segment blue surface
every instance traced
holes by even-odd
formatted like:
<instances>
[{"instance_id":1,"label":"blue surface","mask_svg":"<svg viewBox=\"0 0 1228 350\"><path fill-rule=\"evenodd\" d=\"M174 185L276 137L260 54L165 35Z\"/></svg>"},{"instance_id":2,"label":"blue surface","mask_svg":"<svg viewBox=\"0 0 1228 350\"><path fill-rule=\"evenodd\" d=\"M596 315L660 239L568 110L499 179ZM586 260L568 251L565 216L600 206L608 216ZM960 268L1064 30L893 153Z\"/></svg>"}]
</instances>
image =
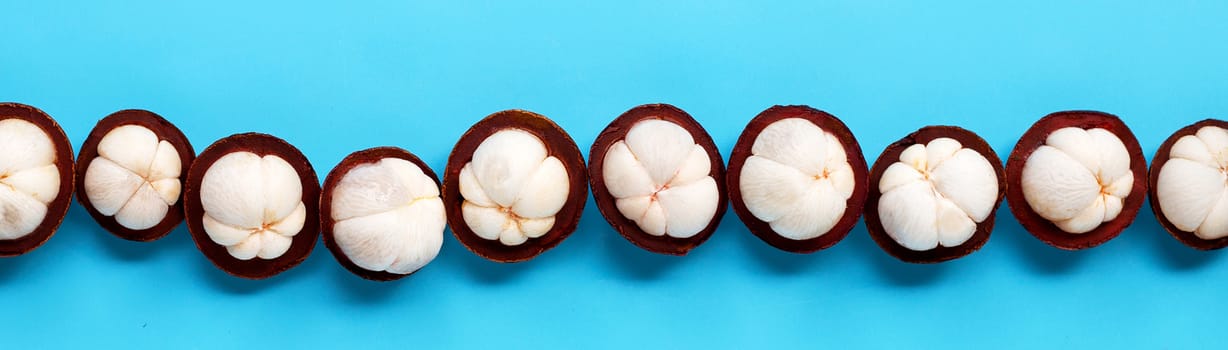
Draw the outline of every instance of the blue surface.
<instances>
[{"instance_id":1,"label":"blue surface","mask_svg":"<svg viewBox=\"0 0 1228 350\"><path fill-rule=\"evenodd\" d=\"M981 133L1004 158L1023 131L1043 114L1063 109L1096 109L1118 114L1134 129L1148 158L1173 130L1206 117L1228 118L1228 5L1223 2L1069 1L931 2L856 1L743 4L720 1L610 1L588 4L448 1L346 5L324 2L256 4L246 1L96 3L86 2L3 1L0 25L0 99L36 105L58 119L75 145L80 145L97 119L122 108L148 108L179 124L198 150L231 133L260 130L285 138L306 152L322 178L348 152L377 145L398 145L418 154L439 173L454 142L473 122L499 109L526 108L554 118L585 150L608 121L637 104L665 101L685 109L705 125L726 157L748 119L772 104L809 104L843 118L858 137L870 163L887 144L926 124L956 124ZM1063 252L1046 246L1024 232L1003 204L993 237L980 252L936 267L903 264L880 251L860 224L844 242L814 255L783 254L752 237L731 211L711 240L683 258L652 255L632 246L608 227L590 200L578 231L555 249L525 264L501 265L479 259L448 235L439 258L417 275L394 283L370 283L348 274L320 244L305 264L267 281L234 279L208 264L181 227L165 239L149 244L125 242L103 232L75 202L59 232L42 248L21 257L0 260L0 341L5 349L35 346L239 347L376 345L382 347L620 347L799 345L1006 347L1222 348L1228 262L1223 252L1195 252L1166 235L1145 206L1133 226L1116 239L1091 251Z\"/></svg>"}]
</instances>

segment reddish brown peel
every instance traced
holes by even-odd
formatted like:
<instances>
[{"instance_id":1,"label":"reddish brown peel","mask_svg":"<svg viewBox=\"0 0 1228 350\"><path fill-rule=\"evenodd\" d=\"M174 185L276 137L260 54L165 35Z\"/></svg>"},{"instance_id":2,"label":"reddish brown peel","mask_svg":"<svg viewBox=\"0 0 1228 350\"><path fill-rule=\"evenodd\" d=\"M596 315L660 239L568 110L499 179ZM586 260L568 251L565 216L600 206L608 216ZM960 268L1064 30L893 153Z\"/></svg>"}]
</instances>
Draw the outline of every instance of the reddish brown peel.
<instances>
[{"instance_id":1,"label":"reddish brown peel","mask_svg":"<svg viewBox=\"0 0 1228 350\"><path fill-rule=\"evenodd\" d=\"M1206 119L1179 129L1163 142L1153 157L1148 176L1148 185L1149 199L1154 216L1168 233L1182 243L1190 247L1200 250L1212 250L1221 249L1228 246L1228 237L1209 240L1198 237L1194 232L1183 231L1179 229L1163 214L1161 204L1157 195L1157 184L1160 171L1169 160L1172 147L1177 141L1184 136L1196 134L1203 127L1210 126L1228 129L1228 122L1214 119Z\"/></svg>"},{"instance_id":2,"label":"reddish brown peel","mask_svg":"<svg viewBox=\"0 0 1228 350\"><path fill-rule=\"evenodd\" d=\"M331 215L333 207L332 200L334 190L345 176L357 166L377 163L383 159L392 158L406 160L420 168L422 172L434 181L436 186L440 186L440 181L428 165L413 154L403 149L396 147L376 147L355 152L347 156L329 173L324 182L320 203L321 236L325 246L345 269L356 275L365 279L377 281L390 281L400 279L413 274L400 274L383 271L374 271L365 269L355 264L342 250L334 239L334 229L336 222Z\"/></svg>"},{"instance_id":3,"label":"reddish brown peel","mask_svg":"<svg viewBox=\"0 0 1228 350\"><path fill-rule=\"evenodd\" d=\"M867 193L867 166L858 142L846 125L836 117L823 111L806 106L774 106L762 112L752 119L745 128L731 152L726 183L734 212L754 235L766 243L781 250L796 253L811 253L831 247L846 237L861 216ZM770 223L760 220L751 213L743 200L740 184L742 169L746 161L752 154L752 148L760 133L768 126L775 122L790 118L801 118L809 121L823 130L835 136L843 146L846 156L854 175L855 182L853 193L848 199L845 211L838 222L828 231L814 238L803 240L795 240L784 237L771 228Z\"/></svg>"},{"instance_id":4,"label":"reddish brown peel","mask_svg":"<svg viewBox=\"0 0 1228 350\"><path fill-rule=\"evenodd\" d=\"M24 254L31 251L45 243L56 231L64 219L70 204L74 187L73 150L69 140L57 122L44 112L32 106L16 103L0 103L0 120L16 118L27 121L39 127L50 137L51 142L55 148L55 158L54 163L60 176L60 183L57 196L48 204L46 213L41 223L31 232L19 238L10 240L0 240L0 257L14 256Z\"/></svg>"},{"instance_id":5,"label":"reddish brown peel","mask_svg":"<svg viewBox=\"0 0 1228 350\"><path fill-rule=\"evenodd\" d=\"M88 199L84 183L86 171L93 160L98 157L98 146L104 136L116 128L127 125L136 125L149 129L158 137L159 141L166 141L176 148L181 164L181 174L186 174L195 156L195 150L180 129L162 117L150 111L132 109L119 111L111 114L99 121L89 135L81 148L76 166L76 180L77 200L97 223L115 236L132 241L152 241L164 237L183 221L184 217L182 194L160 222L151 228L140 230L133 230L119 224L114 216L107 216L100 213ZM185 177L180 176L181 186Z\"/></svg>"},{"instance_id":6,"label":"reddish brown peel","mask_svg":"<svg viewBox=\"0 0 1228 350\"><path fill-rule=\"evenodd\" d=\"M979 250L988 240L993 229L996 215L996 210L1007 191L1006 177L1000 159L989 144L983 139L971 131L956 126L926 126L887 146L872 167L869 178L870 188L868 199L865 204L865 219L867 230L876 243L890 255L902 261L912 263L938 263L962 257ZM878 185L889 166L899 160L902 151L915 144L926 144L937 138L949 138L958 141L961 145L982 155L992 166L998 181L998 192L993 205L994 209L986 219L977 224L973 236L959 246L945 247L940 245L936 248L924 251L911 250L901 245L887 233L883 226L878 209L881 196Z\"/></svg>"},{"instance_id":7,"label":"reddish brown peel","mask_svg":"<svg viewBox=\"0 0 1228 350\"><path fill-rule=\"evenodd\" d=\"M505 110L493 114L474 124L458 141L451 153L444 173L442 197L449 224L455 237L470 251L489 260L506 263L519 262L529 260L558 245L576 229L587 198L587 189L584 185L587 181L583 157L573 139L559 126L544 116L526 110ZM482 142L495 133L506 129L520 129L533 135L544 143L548 156L556 157L564 166L569 178L569 192L564 205L555 215L554 225L543 235L515 246L507 246L496 240L487 240L477 236L464 220L461 208L464 201L459 189L459 176L462 168L472 160L473 153Z\"/></svg>"},{"instance_id":8,"label":"reddish brown peel","mask_svg":"<svg viewBox=\"0 0 1228 350\"><path fill-rule=\"evenodd\" d=\"M716 146L704 128L687 113L676 107L666 104L647 104L632 108L615 119L601 132L590 149L589 170L589 179L595 201L600 211L610 225L631 243L643 249L656 253L672 255L684 255L707 240L716 229L725 211L728 198L726 187L724 162ZM695 142L706 150L711 163L711 175L715 180L719 194L716 212L707 226L696 234L688 238L677 238L666 235L654 236L643 231L632 221L623 216L616 207L615 200L605 185L603 174L604 159L608 149L617 142L624 139L633 125L640 121L649 119L659 119L679 125L690 133Z\"/></svg>"},{"instance_id":9,"label":"reddish brown peel","mask_svg":"<svg viewBox=\"0 0 1228 350\"><path fill-rule=\"evenodd\" d=\"M1142 205L1147 191L1147 182L1142 180L1147 176L1147 166L1137 139L1127 126L1115 115L1094 111L1065 111L1050 114L1042 118L1026 131L1015 146L1007 162L1006 169L1008 190L1006 197L1011 211L1026 230L1035 237L1052 246L1067 250L1077 250L1095 247L1116 237L1133 221ZM1125 146L1130 158L1130 170L1135 180L1128 196L1124 199L1122 211L1115 219L1103 223L1091 231L1080 234L1067 233L1035 212L1026 201L1021 186L1023 169L1027 160L1035 150L1044 145L1049 134L1065 127L1076 127L1084 129L1102 128L1116 135Z\"/></svg>"},{"instance_id":10,"label":"reddish brown peel","mask_svg":"<svg viewBox=\"0 0 1228 350\"><path fill-rule=\"evenodd\" d=\"M283 140L268 134L256 133L244 133L232 135L216 141L199 154L188 171L184 189L184 199L185 217L189 231L198 249L218 268L234 276L250 279L265 279L299 265L310 253L318 239L320 222L318 208L320 188L316 174L308 160L297 148ZM240 260L230 255L225 247L212 241L205 230L202 222L204 213L200 190L206 171L220 158L233 152L250 152L260 156L274 155L283 159L294 168L300 178L302 189L302 201L306 206L306 216L303 227L292 239L289 249L279 257L269 260L254 258L250 260Z\"/></svg>"}]
</instances>

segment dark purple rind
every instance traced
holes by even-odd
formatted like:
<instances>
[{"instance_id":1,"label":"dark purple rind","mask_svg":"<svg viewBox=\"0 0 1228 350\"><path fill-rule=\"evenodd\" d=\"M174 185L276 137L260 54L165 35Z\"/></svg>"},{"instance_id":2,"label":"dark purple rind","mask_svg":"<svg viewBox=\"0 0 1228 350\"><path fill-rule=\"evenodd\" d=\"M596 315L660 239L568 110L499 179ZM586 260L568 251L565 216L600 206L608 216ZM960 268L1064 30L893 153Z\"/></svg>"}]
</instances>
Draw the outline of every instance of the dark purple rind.
<instances>
[{"instance_id":1,"label":"dark purple rind","mask_svg":"<svg viewBox=\"0 0 1228 350\"><path fill-rule=\"evenodd\" d=\"M294 146L279 138L263 133L243 133L233 135L216 141L199 154L189 169L184 188L184 200L185 216L189 231L197 248L218 268L234 276L250 279L265 279L299 265L311 252L319 236L319 216L318 208L320 188L316 174L307 158ZM275 259L265 260L258 257L244 261L232 257L223 246L213 242L204 229L202 221L204 212L199 192L205 172L219 159L226 154L245 151L261 156L274 155L282 158L294 168L299 175L302 188L303 202L307 207L304 225L301 231L293 237L291 245L287 252Z\"/></svg>"},{"instance_id":2,"label":"dark purple rind","mask_svg":"<svg viewBox=\"0 0 1228 350\"><path fill-rule=\"evenodd\" d=\"M706 241L713 234L726 210L728 197L726 187L724 163L714 142L704 128L688 114L675 106L664 104L647 104L632 108L612 121L599 135L592 146L589 156L589 179L595 201L600 211L609 224L625 238L638 247L656 253L671 255L685 255L691 250ZM604 156L610 146L623 139L632 126L641 120L660 119L679 125L690 133L696 143L707 151L711 162L711 175L717 184L719 197L717 209L710 223L701 231L689 238L677 238L666 236L653 236L643 231L632 221L626 218L618 211L614 199L604 184L603 173Z\"/></svg>"},{"instance_id":3,"label":"dark purple rind","mask_svg":"<svg viewBox=\"0 0 1228 350\"><path fill-rule=\"evenodd\" d=\"M352 153L346 157L327 175L322 188L320 203L321 237L325 246L345 269L362 278L375 281L390 281L403 278L417 272L417 270L408 274L400 274L383 271L371 271L358 266L346 255L336 243L333 230L336 223L332 216L332 199L335 188L346 175L357 166L367 164L372 164L387 158L394 158L408 161L419 167L439 188L440 182L436 175L425 162L406 150L396 147L375 147Z\"/></svg>"},{"instance_id":4,"label":"dark purple rind","mask_svg":"<svg viewBox=\"0 0 1228 350\"><path fill-rule=\"evenodd\" d=\"M587 181L587 175L584 171L584 159L574 141L562 128L544 116L526 110L505 110L490 115L473 125L459 140L450 154L444 175L442 197L453 234L467 249L488 260L504 263L522 262L531 259L556 246L576 230L588 193L584 185ZM519 129L530 133L542 140L546 147L548 155L558 158L565 167L569 177L569 193L565 204L555 216L555 221L550 230L540 237L532 238L518 246L505 246L497 240L486 240L476 235L464 220L461 208L464 200L459 191L459 175L462 168L471 161L473 153L480 144L494 133L506 129Z\"/></svg>"},{"instance_id":5,"label":"dark purple rind","mask_svg":"<svg viewBox=\"0 0 1228 350\"><path fill-rule=\"evenodd\" d=\"M1206 251L1220 249L1228 246L1228 237L1208 240L1200 238L1192 232L1183 231L1177 228L1164 215L1156 192L1159 172L1170 159L1171 147L1183 136L1196 134L1202 127L1211 126L1228 129L1228 122L1214 119L1206 119L1179 129L1163 142L1153 157L1148 176L1149 201L1154 215L1164 229L1173 237L1182 243L1193 248Z\"/></svg>"},{"instance_id":6,"label":"dark purple rind","mask_svg":"<svg viewBox=\"0 0 1228 350\"><path fill-rule=\"evenodd\" d=\"M754 235L766 243L780 250L795 253L811 253L831 247L846 237L861 217L867 194L867 166L858 142L850 130L840 119L826 112L806 106L781 106L777 105L769 108L756 116L748 123L732 150L726 175L730 201L734 212ZM828 231L814 238L803 240L795 240L783 237L771 228L770 223L762 221L753 215L743 201L740 186L740 176L746 160L751 156L754 143L763 129L775 122L789 118L800 118L809 121L823 130L834 135L844 148L847 160L852 170L855 183L852 195L846 200L846 208L840 220Z\"/></svg>"},{"instance_id":7,"label":"dark purple rind","mask_svg":"<svg viewBox=\"0 0 1228 350\"><path fill-rule=\"evenodd\" d=\"M64 219L71 202L74 185L73 158L72 147L69 140L57 122L41 110L32 106L16 103L0 103L0 120L16 118L28 121L36 125L49 136L56 151L56 158L54 162L60 176L60 185L57 196L48 205L47 212L42 222L31 232L19 238L10 240L0 240L0 257L5 257L21 255L33 250L42 245L54 234Z\"/></svg>"},{"instance_id":8,"label":"dark purple rind","mask_svg":"<svg viewBox=\"0 0 1228 350\"><path fill-rule=\"evenodd\" d=\"M983 139L971 131L955 126L926 126L889 145L878 158L871 169L869 181L872 185L865 207L865 220L868 232L875 242L888 254L902 261L912 263L937 263L951 260L968 255L980 249L988 240L993 229L997 209L1007 191L1006 176L1000 159L989 144ZM944 137L956 140L964 147L979 153L989 161L994 170L998 185L998 189L993 206L993 210L987 218L977 225L972 237L962 244L952 247L939 246L925 251L915 251L902 246L884 230L878 210L878 204L882 195L877 186L888 167L899 160L900 153L914 144L926 144L935 139Z\"/></svg>"},{"instance_id":9,"label":"dark purple rind","mask_svg":"<svg viewBox=\"0 0 1228 350\"><path fill-rule=\"evenodd\" d=\"M152 131L160 141L166 141L175 147L181 162L181 174L186 174L195 156L195 150L181 130L162 117L150 111L133 109L113 113L99 121L89 135L78 153L78 160L76 164L76 197L78 202L100 226L117 237L133 241L152 241L164 237L184 220L182 192L174 205L170 207L162 221L150 228L142 230L133 230L119 224L114 217L101 214L88 199L84 183L85 173L89 165L98 155L98 145L106 134L116 128L126 125L136 125L144 127ZM185 177L180 175L181 189Z\"/></svg>"},{"instance_id":10,"label":"dark purple rind","mask_svg":"<svg viewBox=\"0 0 1228 350\"><path fill-rule=\"evenodd\" d=\"M1143 203L1147 190L1147 181L1139 181L1147 176L1147 165L1141 149L1135 136L1124 123L1115 115L1096 111L1064 111L1050 114L1042 118L1026 131L1015 146L1008 159L1006 167L1008 189L1007 198L1011 212L1028 232L1040 240L1059 249L1070 250L1079 250L1095 247L1116 237L1134 220ZM1064 127L1077 127L1085 129L1102 128L1114 133L1124 144L1131 160L1131 171L1135 179L1131 192L1124 200L1122 212L1113 220L1103 223L1091 231L1080 234L1073 234L1064 232L1054 224L1033 211L1023 195L1021 184L1022 172L1026 161L1034 151L1044 144L1049 134Z\"/></svg>"}]
</instances>

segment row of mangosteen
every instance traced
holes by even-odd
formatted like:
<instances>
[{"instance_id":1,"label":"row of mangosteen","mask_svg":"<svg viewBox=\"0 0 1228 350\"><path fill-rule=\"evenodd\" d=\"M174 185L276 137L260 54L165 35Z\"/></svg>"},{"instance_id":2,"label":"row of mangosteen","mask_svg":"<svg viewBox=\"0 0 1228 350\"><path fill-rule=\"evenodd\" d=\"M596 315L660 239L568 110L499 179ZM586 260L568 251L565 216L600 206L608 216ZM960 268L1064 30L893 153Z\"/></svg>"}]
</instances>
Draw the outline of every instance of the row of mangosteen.
<instances>
[{"instance_id":1,"label":"row of mangosteen","mask_svg":"<svg viewBox=\"0 0 1228 350\"><path fill-rule=\"evenodd\" d=\"M727 168L709 134L690 115L672 105L654 104L635 107L615 119L594 141L587 164L572 137L546 117L523 110L500 111L478 122L460 138L448 159L442 182L425 163L407 150L382 146L349 154L326 176L322 188L308 159L291 144L268 134L248 133L223 137L198 154L183 133L164 118L145 110L121 110L99 121L79 151L76 163L67 137L52 118L30 105L0 103L0 256L22 255L47 241L64 218L74 189L79 202L100 225L118 237L136 241L158 240L184 220L198 249L219 268L236 276L255 279L273 276L302 262L320 237L342 266L360 277L376 280L395 280L419 270L438 255L447 225L466 248L487 259L500 262L524 262L557 245L575 230L591 189L599 210L613 228L634 245L661 254L683 255L710 238L729 203L751 232L771 246L794 253L810 253L830 247L846 237L864 212L869 235L889 254L905 262L934 263L962 257L980 248L990 237L996 209L1004 197L1026 231L1054 247L1073 250L1093 247L1114 238L1133 221L1148 191L1156 217L1169 233L1191 247L1207 250L1228 246L1228 123L1208 119L1178 130L1156 151L1149 174L1137 138L1116 115L1089 111L1058 112L1038 120L1019 140L1004 166L989 144L973 132L955 126L927 126L889 145L868 170L855 135L836 116L805 106L774 106L751 120L733 148Z\"/></svg>"}]
</instances>

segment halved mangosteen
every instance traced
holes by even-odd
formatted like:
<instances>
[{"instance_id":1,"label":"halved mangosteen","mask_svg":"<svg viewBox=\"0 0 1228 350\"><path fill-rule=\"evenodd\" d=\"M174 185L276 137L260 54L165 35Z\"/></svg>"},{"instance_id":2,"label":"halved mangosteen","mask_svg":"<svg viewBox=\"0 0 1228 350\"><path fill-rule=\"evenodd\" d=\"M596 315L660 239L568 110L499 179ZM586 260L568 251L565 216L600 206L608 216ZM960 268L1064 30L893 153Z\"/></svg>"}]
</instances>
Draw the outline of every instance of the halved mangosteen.
<instances>
[{"instance_id":1,"label":"halved mangosteen","mask_svg":"<svg viewBox=\"0 0 1228 350\"><path fill-rule=\"evenodd\" d=\"M489 260L506 263L529 260L558 245L576 229L587 198L586 177L583 158L573 139L554 122L539 114L522 110L507 110L492 114L472 126L458 141L451 154L445 171L442 197L452 231L458 240L472 252Z\"/></svg>"},{"instance_id":2,"label":"halved mangosteen","mask_svg":"<svg viewBox=\"0 0 1228 350\"><path fill-rule=\"evenodd\" d=\"M1143 202L1147 189L1146 174L1147 166L1137 139L1125 124L1115 115L1094 111L1066 111L1051 114L1041 119L1025 132L1011 153L1006 166L1008 190L1007 199L1012 212L1027 231L1042 241L1060 249L1075 250L1095 247L1119 235L1134 219Z\"/></svg>"},{"instance_id":3,"label":"halved mangosteen","mask_svg":"<svg viewBox=\"0 0 1228 350\"><path fill-rule=\"evenodd\" d=\"M867 167L858 142L844 123L831 114L806 106L773 106L759 114L749 122L732 150L727 176L729 196L734 211L755 236L772 246L785 251L797 253L810 253L833 246L848 235L861 216L867 193Z\"/></svg>"},{"instance_id":4,"label":"halved mangosteen","mask_svg":"<svg viewBox=\"0 0 1228 350\"><path fill-rule=\"evenodd\" d=\"M999 158L987 142L971 131L953 126L926 126L889 145L878 158L870 172L870 192L865 208L867 230L878 245L889 254L903 261L913 263L936 263L963 257L977 250L987 242L993 229L996 210L1006 192L1005 174Z\"/></svg>"},{"instance_id":5,"label":"halved mangosteen","mask_svg":"<svg viewBox=\"0 0 1228 350\"><path fill-rule=\"evenodd\" d=\"M1148 181L1149 185L1150 201L1154 215L1161 224L1174 238L1191 247L1202 250L1221 249L1228 245L1228 181L1228 125L1228 121L1207 119L1179 129L1161 144L1152 160Z\"/></svg>"},{"instance_id":6,"label":"halved mangosteen","mask_svg":"<svg viewBox=\"0 0 1228 350\"><path fill-rule=\"evenodd\" d=\"M440 183L433 171L415 155L403 149L394 147L378 147L355 152L346 157L326 176L320 201L321 233L325 245L341 265L354 274L370 280L387 281L399 279L414 273L432 261L440 251L447 219L440 193Z\"/></svg>"},{"instance_id":7,"label":"halved mangosteen","mask_svg":"<svg viewBox=\"0 0 1228 350\"><path fill-rule=\"evenodd\" d=\"M144 110L123 110L109 115L98 122L81 148L76 166L77 200L103 228L120 238L136 241L152 241L165 236L183 221L184 215L182 200L183 177L195 157L195 151L185 135L171 123L155 113Z\"/></svg>"},{"instance_id":8,"label":"halved mangosteen","mask_svg":"<svg viewBox=\"0 0 1228 350\"><path fill-rule=\"evenodd\" d=\"M590 183L597 206L611 226L633 244L651 252L673 255L684 255L708 239L716 229L726 209L725 169L717 147L703 127L684 111L669 104L649 104L635 107L615 119L599 134L590 151L589 171Z\"/></svg>"},{"instance_id":9,"label":"halved mangosteen","mask_svg":"<svg viewBox=\"0 0 1228 350\"><path fill-rule=\"evenodd\" d=\"M319 231L319 201L320 187L314 170L306 157L296 148L280 138L260 133L244 133L230 136L217 141L200 153L189 169L185 183L184 202L187 225L196 246L215 266L232 275L250 279L262 279L278 274L298 265L309 255L317 240Z\"/></svg>"},{"instance_id":10,"label":"halved mangosteen","mask_svg":"<svg viewBox=\"0 0 1228 350\"><path fill-rule=\"evenodd\" d=\"M4 150L0 155L0 191L0 256L15 256L29 252L45 243L55 232L65 217L70 203L74 186L73 151L70 142L56 121L42 111L34 107L16 103L0 103L0 150Z\"/></svg>"}]
</instances>

